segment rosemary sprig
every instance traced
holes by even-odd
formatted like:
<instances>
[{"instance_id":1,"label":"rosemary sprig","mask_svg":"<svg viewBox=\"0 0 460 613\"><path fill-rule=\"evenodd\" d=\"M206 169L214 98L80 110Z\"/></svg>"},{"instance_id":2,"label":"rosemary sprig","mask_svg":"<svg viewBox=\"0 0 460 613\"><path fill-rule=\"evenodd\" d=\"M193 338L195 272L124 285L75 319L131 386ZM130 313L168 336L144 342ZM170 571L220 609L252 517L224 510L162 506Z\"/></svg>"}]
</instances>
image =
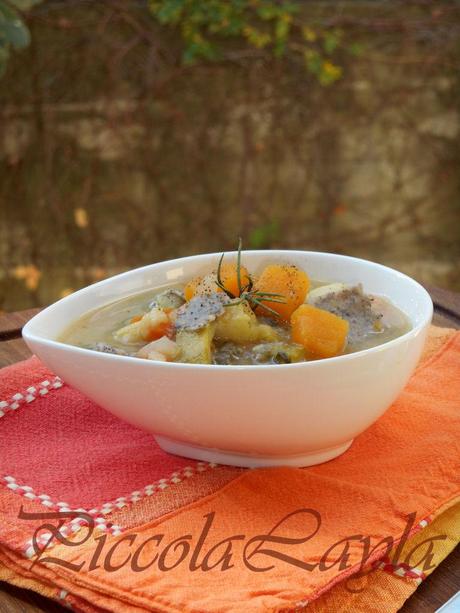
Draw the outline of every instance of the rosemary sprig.
<instances>
[{"instance_id":1,"label":"rosemary sprig","mask_svg":"<svg viewBox=\"0 0 460 613\"><path fill-rule=\"evenodd\" d=\"M269 292L255 291L252 288L254 283L248 274L248 283L243 287L241 277L241 264L242 238L239 239L237 258L237 281L239 292L239 299L225 287L222 281L221 274L222 263L224 258L224 252L220 257L217 270L217 286L221 289L234 301L232 303L224 304L224 307L236 306L246 301L253 307L259 307L267 311L274 316L279 317L279 313L265 304L264 301L275 303L286 304L286 298L281 294Z\"/></svg>"},{"instance_id":2,"label":"rosemary sprig","mask_svg":"<svg viewBox=\"0 0 460 613\"><path fill-rule=\"evenodd\" d=\"M241 295L241 259L242 243L242 239L243 238L239 237L238 247L237 258L237 282L240 293Z\"/></svg>"}]
</instances>

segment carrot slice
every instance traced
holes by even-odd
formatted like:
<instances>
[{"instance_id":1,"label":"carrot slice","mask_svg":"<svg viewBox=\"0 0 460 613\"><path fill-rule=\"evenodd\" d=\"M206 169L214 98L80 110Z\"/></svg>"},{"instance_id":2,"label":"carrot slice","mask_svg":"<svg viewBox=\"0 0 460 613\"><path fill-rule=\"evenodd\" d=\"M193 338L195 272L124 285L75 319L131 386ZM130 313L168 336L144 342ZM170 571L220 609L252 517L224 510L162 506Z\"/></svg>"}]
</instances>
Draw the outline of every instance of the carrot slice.
<instances>
[{"instance_id":1,"label":"carrot slice","mask_svg":"<svg viewBox=\"0 0 460 613\"><path fill-rule=\"evenodd\" d=\"M306 273L295 266L291 265L270 265L265 268L254 286L254 291L275 293L281 295L285 302L281 303L267 300L263 300L263 304L267 306L278 313L281 318L288 321L291 315L300 305L304 303L310 284L309 279ZM257 311L259 314L270 315L267 311L259 307Z\"/></svg>"},{"instance_id":2,"label":"carrot slice","mask_svg":"<svg viewBox=\"0 0 460 613\"><path fill-rule=\"evenodd\" d=\"M343 352L346 342L349 326L347 321L329 312L311 305L303 304L291 315L291 322L292 328L291 332L293 341L304 346L309 355L314 358L325 358L337 356Z\"/></svg>"},{"instance_id":3,"label":"carrot slice","mask_svg":"<svg viewBox=\"0 0 460 613\"><path fill-rule=\"evenodd\" d=\"M156 340L166 335L169 339L173 335L174 329L173 324L169 321L160 324L153 328L150 328L148 332L145 337L145 340L149 342Z\"/></svg>"}]
</instances>

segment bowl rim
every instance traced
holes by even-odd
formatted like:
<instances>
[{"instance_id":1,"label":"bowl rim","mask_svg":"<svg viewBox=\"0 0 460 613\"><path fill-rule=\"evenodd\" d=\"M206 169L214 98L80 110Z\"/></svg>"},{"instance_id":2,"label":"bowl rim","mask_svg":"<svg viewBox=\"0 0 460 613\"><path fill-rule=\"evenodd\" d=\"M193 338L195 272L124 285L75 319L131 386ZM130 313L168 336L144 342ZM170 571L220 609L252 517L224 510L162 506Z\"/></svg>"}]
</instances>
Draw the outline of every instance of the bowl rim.
<instances>
[{"instance_id":1,"label":"bowl rim","mask_svg":"<svg viewBox=\"0 0 460 613\"><path fill-rule=\"evenodd\" d=\"M22 329L22 335L26 343L29 341L43 344L51 348L76 352L81 355L96 357L103 360L116 360L131 364L137 363L148 364L153 368L195 369L212 371L216 372L235 371L239 372L260 370L267 371L272 369L317 368L347 362L380 352L400 344L417 335L431 323L433 312L433 304L430 294L420 283L408 275L383 264L362 258L338 253L307 250L273 249L266 250L245 250L243 255L263 255L276 257L276 254L299 255L304 257L309 254L321 256L330 256L349 261L371 264L383 270L389 271L406 282L412 283L426 300L426 310L425 317L401 336L376 346L351 353L328 358L285 364L258 364L244 365L194 364L188 363L155 361L144 358L99 352L59 341L37 334L30 330L36 321L44 316L58 304L74 300L76 296L91 292L98 288L111 284L115 280L130 276L160 265L178 263L193 259L207 259L213 257L219 258L223 252L204 253L156 262L122 272L84 287L69 295L47 306L27 322ZM225 251L226 256L236 255L238 251Z\"/></svg>"}]
</instances>

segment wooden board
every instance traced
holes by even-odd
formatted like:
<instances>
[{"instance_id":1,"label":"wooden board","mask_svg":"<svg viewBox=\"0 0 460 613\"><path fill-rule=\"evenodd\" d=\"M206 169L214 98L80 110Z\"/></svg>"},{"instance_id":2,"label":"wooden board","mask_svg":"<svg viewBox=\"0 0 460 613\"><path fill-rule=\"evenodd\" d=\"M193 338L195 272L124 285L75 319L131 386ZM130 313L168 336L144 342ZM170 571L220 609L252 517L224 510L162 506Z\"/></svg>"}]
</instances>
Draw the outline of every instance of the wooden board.
<instances>
[{"instance_id":1,"label":"wooden board","mask_svg":"<svg viewBox=\"0 0 460 613\"><path fill-rule=\"evenodd\" d=\"M460 588L460 547L457 547L429 577L423 583L407 601L401 610L401 613L433 613L452 597ZM21 338L21 327L39 310L33 309L0 316L0 367L5 366L30 357L31 353ZM0 582L0 613L65 613L68 609L33 592L15 587L5 583ZM427 287L435 306L435 312L433 323L440 326L460 328L460 294L434 287Z\"/></svg>"}]
</instances>

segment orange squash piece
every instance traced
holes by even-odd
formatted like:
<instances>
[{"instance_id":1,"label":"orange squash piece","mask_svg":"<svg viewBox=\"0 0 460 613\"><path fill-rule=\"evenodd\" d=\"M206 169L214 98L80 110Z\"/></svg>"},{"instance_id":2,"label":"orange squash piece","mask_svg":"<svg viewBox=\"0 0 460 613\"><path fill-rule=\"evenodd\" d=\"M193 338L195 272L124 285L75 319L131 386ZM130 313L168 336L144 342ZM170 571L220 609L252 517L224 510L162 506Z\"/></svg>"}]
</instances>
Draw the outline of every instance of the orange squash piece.
<instances>
[{"instance_id":1,"label":"orange squash piece","mask_svg":"<svg viewBox=\"0 0 460 613\"><path fill-rule=\"evenodd\" d=\"M236 297L240 296L239 286L238 285L237 268L236 264L227 263L223 263L220 270L222 284L223 284L227 291ZM240 275L241 287L243 288L248 285L250 280L248 271L244 266L240 266Z\"/></svg>"},{"instance_id":2,"label":"orange squash piece","mask_svg":"<svg viewBox=\"0 0 460 613\"><path fill-rule=\"evenodd\" d=\"M292 314L299 306L303 304L309 288L310 282L306 273L295 266L291 265L268 265L263 271L254 286L254 291L275 293L281 294L285 301L285 303L272 302L268 300L263 300L263 304L277 312L282 319L289 321ZM256 311L261 315L269 315L268 311L260 308Z\"/></svg>"},{"instance_id":3,"label":"orange squash piece","mask_svg":"<svg viewBox=\"0 0 460 613\"><path fill-rule=\"evenodd\" d=\"M345 320L329 312L307 304L303 304L291 315L291 322L292 328L291 333L293 341L303 345L309 355L313 358L327 358L336 356L342 353L345 347L347 337L349 329L349 323Z\"/></svg>"},{"instance_id":4,"label":"orange squash piece","mask_svg":"<svg viewBox=\"0 0 460 613\"><path fill-rule=\"evenodd\" d=\"M223 291L216 285L216 272L202 277L196 277L187 284L184 289L184 297L188 302L196 295L219 291ZM224 286L232 295L238 297L240 294L238 285L237 270L236 264L223 263L221 267L221 279ZM249 282L249 275L247 269L241 265L241 286L244 288Z\"/></svg>"},{"instance_id":5,"label":"orange squash piece","mask_svg":"<svg viewBox=\"0 0 460 613\"><path fill-rule=\"evenodd\" d=\"M190 300L194 297L197 292L197 288L198 288L203 279L203 277L195 277L185 286L184 291L184 296L186 301Z\"/></svg>"}]
</instances>

